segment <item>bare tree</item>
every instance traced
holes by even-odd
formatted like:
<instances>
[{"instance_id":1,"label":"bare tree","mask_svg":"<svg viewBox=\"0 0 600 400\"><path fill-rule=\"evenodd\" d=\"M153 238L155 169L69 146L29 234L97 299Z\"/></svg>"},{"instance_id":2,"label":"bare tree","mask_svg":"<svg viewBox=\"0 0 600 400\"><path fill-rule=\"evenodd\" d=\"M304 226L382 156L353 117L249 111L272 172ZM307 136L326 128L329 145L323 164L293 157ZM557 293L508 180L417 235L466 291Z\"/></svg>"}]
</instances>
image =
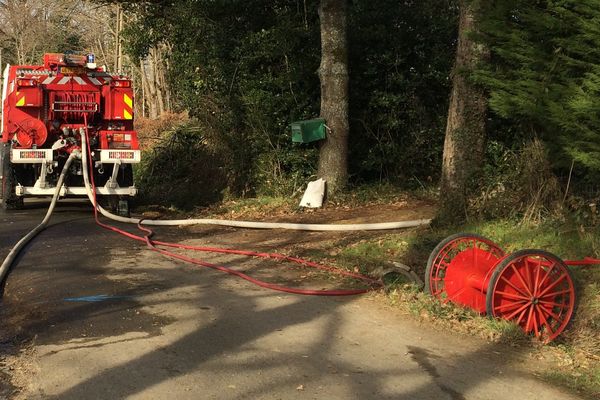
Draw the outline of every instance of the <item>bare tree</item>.
<instances>
[{"instance_id":1,"label":"bare tree","mask_svg":"<svg viewBox=\"0 0 600 400\"><path fill-rule=\"evenodd\" d=\"M154 47L142 62L130 59L122 50L122 30L131 17L118 5L82 0L0 0L0 47L4 49L3 58L8 62L22 65L39 63L43 54L47 52L59 52L70 50L95 53L98 64L107 66L111 71L128 73L141 84L136 85L137 94L145 92L148 96L136 96L136 109L145 114L146 107L151 117L156 118L171 108L171 96L167 83L169 44L163 44Z\"/></svg>"},{"instance_id":2,"label":"bare tree","mask_svg":"<svg viewBox=\"0 0 600 400\"><path fill-rule=\"evenodd\" d=\"M83 1L80 6L73 15L74 22L80 27L80 34L82 38L82 42L86 48L80 50L86 50L92 52L96 55L97 62L101 65L105 65L111 70L116 70L114 63L116 54L119 50L115 47L117 34L116 13L116 8L109 4L98 3L87 1Z\"/></svg>"},{"instance_id":3,"label":"bare tree","mask_svg":"<svg viewBox=\"0 0 600 400\"><path fill-rule=\"evenodd\" d=\"M82 1L66 0L53 1L47 0L2 0L0 4L0 42L9 54L8 60L20 64L26 64L37 63L44 52L51 51L57 51L57 48L64 44L68 35L78 36L80 28L74 23L71 17L76 9L81 6Z\"/></svg>"},{"instance_id":4,"label":"bare tree","mask_svg":"<svg viewBox=\"0 0 600 400\"><path fill-rule=\"evenodd\" d=\"M148 108L148 116L151 118L156 118L171 109L170 100L170 91L167 82L166 74L168 69L167 62L167 56L170 48L165 44L161 44L150 49L148 56L140 61L140 70L143 89L146 94L145 98L145 102Z\"/></svg>"}]
</instances>

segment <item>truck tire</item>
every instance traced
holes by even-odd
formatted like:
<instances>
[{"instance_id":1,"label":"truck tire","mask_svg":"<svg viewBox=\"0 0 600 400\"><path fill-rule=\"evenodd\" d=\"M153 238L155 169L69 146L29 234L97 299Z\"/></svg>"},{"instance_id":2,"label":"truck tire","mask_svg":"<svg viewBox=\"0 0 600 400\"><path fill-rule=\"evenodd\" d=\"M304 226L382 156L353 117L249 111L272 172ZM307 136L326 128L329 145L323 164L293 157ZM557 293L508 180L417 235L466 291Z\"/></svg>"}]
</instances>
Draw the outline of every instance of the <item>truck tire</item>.
<instances>
[{"instance_id":1,"label":"truck tire","mask_svg":"<svg viewBox=\"0 0 600 400\"><path fill-rule=\"evenodd\" d=\"M0 208L4 210L18 209L23 207L23 198L18 196L15 194L16 182L16 175L13 166L10 161L10 152L11 146L5 143L1 145L0 158Z\"/></svg>"}]
</instances>

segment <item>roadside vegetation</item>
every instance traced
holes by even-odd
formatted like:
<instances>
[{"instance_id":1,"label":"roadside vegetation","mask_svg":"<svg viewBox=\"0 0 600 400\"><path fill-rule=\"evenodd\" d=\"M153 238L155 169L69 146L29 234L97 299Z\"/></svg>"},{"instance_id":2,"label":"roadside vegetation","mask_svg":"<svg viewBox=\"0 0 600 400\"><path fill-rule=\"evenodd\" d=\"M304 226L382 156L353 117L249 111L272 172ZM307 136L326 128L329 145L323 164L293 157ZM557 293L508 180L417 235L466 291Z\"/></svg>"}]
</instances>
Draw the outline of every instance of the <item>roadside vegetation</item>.
<instances>
[{"instance_id":1,"label":"roadside vegetation","mask_svg":"<svg viewBox=\"0 0 600 400\"><path fill-rule=\"evenodd\" d=\"M550 381L571 387L594 399L600 392L600 284L600 268L596 266L571 267L574 274L579 298L579 303L576 315L571 325L557 341L545 347L540 347L534 339L526 338L520 329L514 324L482 317L471 311L449 304L442 304L423 293L413 285L402 283L388 291L390 301L424 322L431 323L457 331L478 335L487 339L515 345L531 347L546 357L555 357L557 368L539 373ZM401 238L391 238L387 241L368 242L341 252L340 259L342 263L353 253L374 260L386 259L393 253L394 258L413 266L422 277L429 252L436 243L445 237L457 232L478 233L495 241L508 253L523 249L545 249L564 259L581 259L587 256L600 258L600 227L584 227L569 219L547 219L539 223L526 222L516 217L489 221L474 222L449 229L429 229L411 233Z\"/></svg>"},{"instance_id":2,"label":"roadside vegetation","mask_svg":"<svg viewBox=\"0 0 600 400\"><path fill-rule=\"evenodd\" d=\"M330 115L345 141L337 146L338 160L332 174L341 177L340 190L327 196L325 211L342 211L416 201L441 210L431 228L366 237L340 244L326 243L306 254L311 258L367 273L393 259L410 266L422 277L429 252L442 238L458 232L474 232L491 238L508 252L526 248L543 248L565 259L600 256L600 0L529 1L424 0L399 2L395 0L310 1L286 0L185 0L170 2L99 0L0 1L2 61L17 64L36 63L44 52L77 50L96 53L98 64L131 75L136 88L136 123L143 155L134 177L140 191L135 210L153 217L168 215L198 215L237 219L308 218L314 212L297 207L307 182L322 176L322 143L291 143L290 122ZM401 277L389 279L385 296L389 302L424 322L539 351L554 352L557 360L552 372L540 372L546 379L596 397L600 395L600 266L573 267L581 301L574 323L559 340L542 350L509 322L488 319L449 304L441 304ZM327 79L326 71L336 53L342 53L340 79ZM325 109L322 100L326 93L339 93ZM340 44L333 52L322 46L324 42ZM326 19L340 23L335 30L322 22ZM330 114L337 104L343 115Z\"/></svg>"}]
</instances>

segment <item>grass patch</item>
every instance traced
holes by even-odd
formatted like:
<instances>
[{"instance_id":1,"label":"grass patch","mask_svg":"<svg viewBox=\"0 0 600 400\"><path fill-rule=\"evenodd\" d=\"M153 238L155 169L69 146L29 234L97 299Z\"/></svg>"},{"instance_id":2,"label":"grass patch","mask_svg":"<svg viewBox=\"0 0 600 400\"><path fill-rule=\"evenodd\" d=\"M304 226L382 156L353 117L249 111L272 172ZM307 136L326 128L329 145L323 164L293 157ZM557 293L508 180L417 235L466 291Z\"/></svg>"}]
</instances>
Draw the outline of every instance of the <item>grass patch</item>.
<instances>
[{"instance_id":1,"label":"grass patch","mask_svg":"<svg viewBox=\"0 0 600 400\"><path fill-rule=\"evenodd\" d=\"M247 216L253 216L258 217L270 215L278 215L295 213L300 210L295 199L291 198L264 196L266 197L253 198L231 199L225 201L207 209L208 213L215 216L222 215L235 215L236 217Z\"/></svg>"},{"instance_id":2,"label":"grass patch","mask_svg":"<svg viewBox=\"0 0 600 400\"><path fill-rule=\"evenodd\" d=\"M566 387L583 395L591 399L596 399L600 398L600 387L598 383L600 380L600 367L594 367L582 373L580 369L562 370L556 370L545 372L541 374L542 378L555 385Z\"/></svg>"},{"instance_id":3,"label":"grass patch","mask_svg":"<svg viewBox=\"0 0 600 400\"><path fill-rule=\"evenodd\" d=\"M407 192L397 186L384 182L365 185L353 186L329 199L327 206L339 206L352 207L368 205L387 204L391 204L403 199L407 199ZM425 188L410 193L411 197L419 198L433 201L436 197L433 189Z\"/></svg>"},{"instance_id":4,"label":"grass patch","mask_svg":"<svg viewBox=\"0 0 600 400\"><path fill-rule=\"evenodd\" d=\"M433 202L434 197L433 192L425 189L409 193L395 186L385 183L350 187L346 191L342 192L327 200L322 210L348 209L358 207L393 204L400 202L405 202L409 199L419 199ZM264 214L268 212L275 212L288 214L295 213L311 212L311 209L305 209L299 206L303 190L290 196L264 196L249 198L225 198L222 202L209 208L208 211L214 214L247 213Z\"/></svg>"},{"instance_id":5,"label":"grass patch","mask_svg":"<svg viewBox=\"0 0 600 400\"><path fill-rule=\"evenodd\" d=\"M464 227L465 231L477 233L492 239L508 252L529 248L543 249L553 253L564 259L578 259L586 256L595 257L600 257L600 227L587 228L579 227L572 221L549 220L539 224L526 224L513 220L499 220L488 222L468 225Z\"/></svg>"},{"instance_id":6,"label":"grass patch","mask_svg":"<svg viewBox=\"0 0 600 400\"><path fill-rule=\"evenodd\" d=\"M388 292L388 298L391 303L422 322L436 326L441 329L450 330L480 337L496 343L505 343L513 345L526 342L528 340L525 334L517 326L506 321L494 320L480 315L475 311L448 303L440 302L423 292L415 285L406 284L399 286Z\"/></svg>"},{"instance_id":7,"label":"grass patch","mask_svg":"<svg viewBox=\"0 0 600 400\"><path fill-rule=\"evenodd\" d=\"M336 258L336 262L343 266L357 266L365 272L369 271L396 258L408 250L409 243L403 239L403 235L391 235L384 238L373 240L362 240L358 242L350 244L347 247L343 248Z\"/></svg>"}]
</instances>

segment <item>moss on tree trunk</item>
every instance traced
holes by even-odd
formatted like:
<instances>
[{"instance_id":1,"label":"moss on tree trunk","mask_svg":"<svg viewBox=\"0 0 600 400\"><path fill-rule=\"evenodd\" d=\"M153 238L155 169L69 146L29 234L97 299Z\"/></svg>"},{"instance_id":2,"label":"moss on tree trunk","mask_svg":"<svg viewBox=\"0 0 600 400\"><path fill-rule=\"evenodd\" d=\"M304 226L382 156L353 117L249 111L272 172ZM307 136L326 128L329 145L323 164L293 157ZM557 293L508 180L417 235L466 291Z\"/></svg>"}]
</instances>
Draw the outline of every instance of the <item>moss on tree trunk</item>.
<instances>
[{"instance_id":1,"label":"moss on tree trunk","mask_svg":"<svg viewBox=\"0 0 600 400\"><path fill-rule=\"evenodd\" d=\"M321 143L318 171L318 176L327 181L328 194L333 194L344 188L348 178L347 167L349 120L348 119L349 95L348 55L347 32L347 5L346 0L321 0L319 10L321 30L321 37L322 53L319 74L321 85L321 115L327 122L328 129L327 138Z\"/></svg>"},{"instance_id":2,"label":"moss on tree trunk","mask_svg":"<svg viewBox=\"0 0 600 400\"><path fill-rule=\"evenodd\" d=\"M484 91L468 81L468 72L472 70L480 60L488 56L486 49L472 39L471 34L476 31L476 24L473 7L468 0L460 0L460 11L459 37L453 74L453 85L450 102L445 137L442 172L440 202L440 208L437 220L441 223L458 223L464 221L468 215L468 198L469 192L473 187L474 180L481 168L484 158L486 136L485 125L487 106L487 100Z\"/></svg>"}]
</instances>

